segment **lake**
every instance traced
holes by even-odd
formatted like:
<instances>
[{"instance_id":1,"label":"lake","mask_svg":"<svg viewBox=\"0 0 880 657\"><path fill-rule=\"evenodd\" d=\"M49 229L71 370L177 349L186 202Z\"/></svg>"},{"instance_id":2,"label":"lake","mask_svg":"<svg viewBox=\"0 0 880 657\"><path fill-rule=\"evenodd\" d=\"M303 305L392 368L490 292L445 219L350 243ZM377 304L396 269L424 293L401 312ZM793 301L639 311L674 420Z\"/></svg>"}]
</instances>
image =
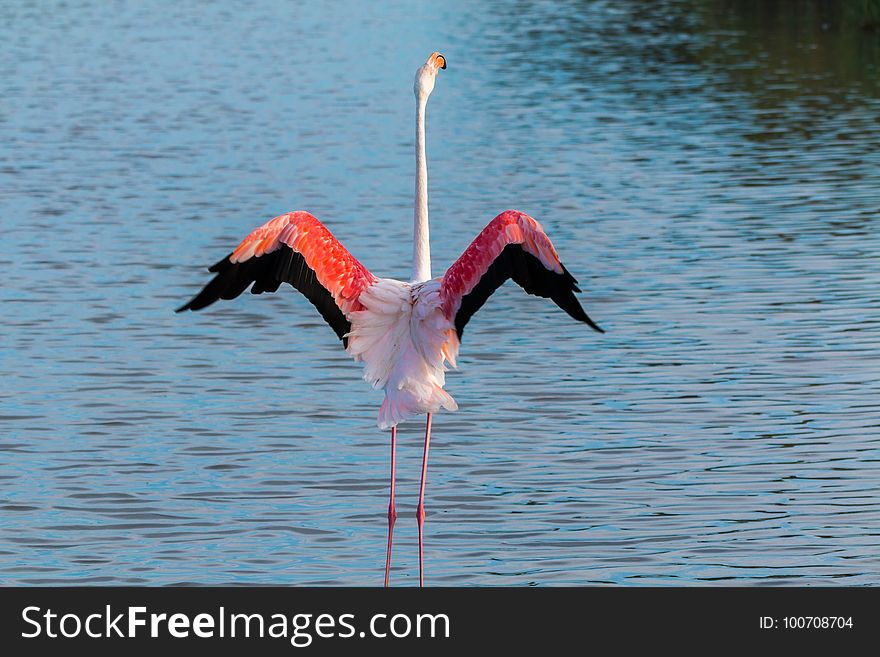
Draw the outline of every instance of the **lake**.
<instances>
[{"instance_id":1,"label":"lake","mask_svg":"<svg viewBox=\"0 0 880 657\"><path fill-rule=\"evenodd\" d=\"M776 3L612 2L436 3L185 3L21 2L0 7L0 264L5 275L0 291L0 584L215 584L380 585L384 569L389 442L374 424L382 394L370 389L315 310L287 285L275 295L246 295L196 314L173 314L208 278L204 268L227 254L250 229L287 210L309 209L376 275L407 278L411 267L415 70L434 49L448 59L427 108L427 139L434 274L439 277L492 217L511 206L539 219L584 291L579 298L607 334L600 336L508 282L470 322L448 388L462 410L435 416L426 499L426 583L434 585L863 585L880 583L880 231L880 37L819 13L793 13ZM418 584L415 510L424 425L417 421L400 427L393 585Z\"/></svg>"}]
</instances>

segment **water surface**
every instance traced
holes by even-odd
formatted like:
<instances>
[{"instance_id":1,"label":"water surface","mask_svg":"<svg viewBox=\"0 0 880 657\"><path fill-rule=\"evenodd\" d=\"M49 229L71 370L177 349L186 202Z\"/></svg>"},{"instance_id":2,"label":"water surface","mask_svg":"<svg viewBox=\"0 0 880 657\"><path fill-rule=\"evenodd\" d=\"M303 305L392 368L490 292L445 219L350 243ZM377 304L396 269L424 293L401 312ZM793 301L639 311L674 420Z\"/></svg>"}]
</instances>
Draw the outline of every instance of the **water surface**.
<instances>
[{"instance_id":1,"label":"water surface","mask_svg":"<svg viewBox=\"0 0 880 657\"><path fill-rule=\"evenodd\" d=\"M0 9L0 207L3 319L0 334L0 584L272 583L373 585L382 582L389 440L374 425L381 394L370 390L315 311L293 291L241 298L194 315L171 312L206 280L205 270L254 226L291 208L313 211L375 274L405 278L409 271L413 179L413 70L435 48L449 58L427 110L434 273L439 275L496 213L513 206L540 219L584 290L582 301L607 334L597 335L511 284L499 290L467 327L459 371L447 379L462 411L435 417L427 500L427 580L437 585L712 584L880 584L880 398L877 217L880 210L880 40L820 16L685 2L469 3L451 1L423 5L347 3L240 6L229 3L13 3ZM394 583L417 584L415 508L423 426L402 426Z\"/></svg>"}]
</instances>

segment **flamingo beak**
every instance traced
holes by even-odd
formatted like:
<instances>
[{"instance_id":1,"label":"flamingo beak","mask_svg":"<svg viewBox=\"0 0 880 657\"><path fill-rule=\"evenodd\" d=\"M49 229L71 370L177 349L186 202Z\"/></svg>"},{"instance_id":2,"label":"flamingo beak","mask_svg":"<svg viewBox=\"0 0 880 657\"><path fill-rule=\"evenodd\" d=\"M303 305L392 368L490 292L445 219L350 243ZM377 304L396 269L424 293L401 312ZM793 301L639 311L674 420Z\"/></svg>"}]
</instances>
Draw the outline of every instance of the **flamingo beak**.
<instances>
[{"instance_id":1,"label":"flamingo beak","mask_svg":"<svg viewBox=\"0 0 880 657\"><path fill-rule=\"evenodd\" d=\"M428 63L432 65L437 69L446 69L447 66L445 57L438 52L434 52L428 59Z\"/></svg>"}]
</instances>

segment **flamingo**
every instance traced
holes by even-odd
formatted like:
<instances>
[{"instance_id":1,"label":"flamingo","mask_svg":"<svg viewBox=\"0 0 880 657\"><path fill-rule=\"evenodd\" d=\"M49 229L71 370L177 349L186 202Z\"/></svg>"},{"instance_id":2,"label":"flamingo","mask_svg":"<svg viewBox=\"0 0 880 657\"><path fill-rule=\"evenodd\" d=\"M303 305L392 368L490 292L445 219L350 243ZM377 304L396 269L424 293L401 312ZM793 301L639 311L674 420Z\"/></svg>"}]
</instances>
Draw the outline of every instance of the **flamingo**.
<instances>
[{"instance_id":1,"label":"flamingo","mask_svg":"<svg viewBox=\"0 0 880 657\"><path fill-rule=\"evenodd\" d=\"M407 282L376 277L347 250L317 218L305 211L286 212L255 229L228 255L208 269L216 276L193 298L176 311L200 310L220 299L235 299L250 286L251 294L277 291L283 282L292 285L311 302L340 339L346 352L356 361L364 363L364 379L385 394L376 419L379 429L390 432L390 490L384 584L388 587L394 525L397 425L422 414L427 414L417 512L419 552L419 585L424 586L424 500L433 413L458 410L456 402L444 389L447 364L454 368L465 326L498 287L511 278L529 294L550 299L575 320L603 332L588 316L575 296L578 283L561 262L555 248L537 220L518 210L506 210L491 220L441 278L432 278L429 236L425 125L426 105L440 70L446 69L446 57L435 51L416 72L414 87L416 102L416 170L412 277Z\"/></svg>"}]
</instances>

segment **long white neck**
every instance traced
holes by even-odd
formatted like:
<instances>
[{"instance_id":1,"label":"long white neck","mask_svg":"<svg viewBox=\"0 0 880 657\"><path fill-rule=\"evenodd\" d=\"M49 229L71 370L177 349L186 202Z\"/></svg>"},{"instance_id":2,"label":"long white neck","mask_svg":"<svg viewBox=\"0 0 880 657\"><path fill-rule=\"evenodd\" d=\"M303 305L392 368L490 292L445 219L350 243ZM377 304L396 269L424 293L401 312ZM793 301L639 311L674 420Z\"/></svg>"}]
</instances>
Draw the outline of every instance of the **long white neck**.
<instances>
[{"instance_id":1,"label":"long white neck","mask_svg":"<svg viewBox=\"0 0 880 657\"><path fill-rule=\"evenodd\" d=\"M431 279L430 245L429 238L427 185L427 170L425 150L425 110L427 97L417 97L416 139L416 173L415 198L413 248L413 261L412 282L423 282Z\"/></svg>"}]
</instances>

